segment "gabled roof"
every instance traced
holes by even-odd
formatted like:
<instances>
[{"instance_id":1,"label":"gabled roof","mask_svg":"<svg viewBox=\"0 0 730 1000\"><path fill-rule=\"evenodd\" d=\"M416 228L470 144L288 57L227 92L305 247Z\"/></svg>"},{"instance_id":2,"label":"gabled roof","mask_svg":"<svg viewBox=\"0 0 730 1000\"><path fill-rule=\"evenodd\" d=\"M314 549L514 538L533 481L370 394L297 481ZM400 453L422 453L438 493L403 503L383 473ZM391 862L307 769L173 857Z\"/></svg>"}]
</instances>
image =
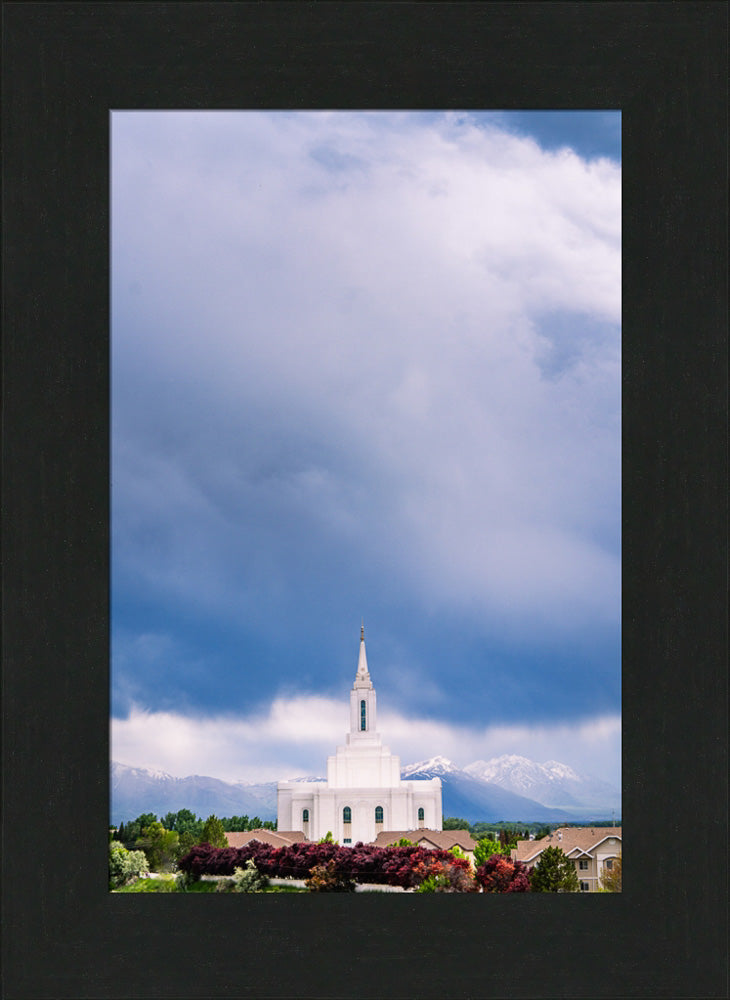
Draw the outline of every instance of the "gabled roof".
<instances>
[{"instance_id":1,"label":"gabled roof","mask_svg":"<svg viewBox=\"0 0 730 1000\"><path fill-rule=\"evenodd\" d=\"M587 856L603 841L611 837L622 840L622 827L616 827L562 827L547 836L535 841L518 841L516 846L511 853L512 860L527 862L534 860L546 847L560 847L567 856L574 857Z\"/></svg>"},{"instance_id":2,"label":"gabled roof","mask_svg":"<svg viewBox=\"0 0 730 1000\"><path fill-rule=\"evenodd\" d=\"M455 846L465 851L474 851L476 843L467 830L438 831L421 828L416 830L396 831L384 831L378 834L374 842L375 846L384 847L396 843L401 839L406 839L416 844L426 842L436 848L448 850Z\"/></svg>"},{"instance_id":3,"label":"gabled roof","mask_svg":"<svg viewBox=\"0 0 730 1000\"><path fill-rule=\"evenodd\" d=\"M225 832L229 847L241 847L253 840L279 847L301 842L309 842L307 838L302 831L274 831L266 829L257 829L252 831L240 832Z\"/></svg>"}]
</instances>

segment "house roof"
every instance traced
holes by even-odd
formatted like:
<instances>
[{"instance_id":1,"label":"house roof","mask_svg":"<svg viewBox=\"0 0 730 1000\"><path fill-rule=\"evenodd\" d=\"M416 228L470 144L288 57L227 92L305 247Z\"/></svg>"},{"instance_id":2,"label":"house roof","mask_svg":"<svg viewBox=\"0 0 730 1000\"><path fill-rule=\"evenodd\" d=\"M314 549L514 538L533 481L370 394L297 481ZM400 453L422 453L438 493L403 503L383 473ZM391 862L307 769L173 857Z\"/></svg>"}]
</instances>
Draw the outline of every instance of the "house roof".
<instances>
[{"instance_id":1,"label":"house roof","mask_svg":"<svg viewBox=\"0 0 730 1000\"><path fill-rule=\"evenodd\" d=\"M456 846L466 851L474 851L476 843L467 830L439 831L420 828L416 830L396 831L384 831L378 834L374 842L375 846L382 847L392 845L402 839L406 839L416 844L421 843L427 843L436 849L449 849Z\"/></svg>"},{"instance_id":2,"label":"house roof","mask_svg":"<svg viewBox=\"0 0 730 1000\"><path fill-rule=\"evenodd\" d=\"M267 829L256 829L251 831L241 832L225 832L229 847L241 847L253 840L279 847L301 842L309 842L307 838L302 831L274 831Z\"/></svg>"},{"instance_id":3,"label":"house roof","mask_svg":"<svg viewBox=\"0 0 730 1000\"><path fill-rule=\"evenodd\" d=\"M560 847L566 855L576 857L587 854L606 838L613 837L622 840L622 829L619 825L615 827L562 827L545 837L534 841L520 840L511 853L512 860L528 862L534 859L547 847Z\"/></svg>"}]
</instances>

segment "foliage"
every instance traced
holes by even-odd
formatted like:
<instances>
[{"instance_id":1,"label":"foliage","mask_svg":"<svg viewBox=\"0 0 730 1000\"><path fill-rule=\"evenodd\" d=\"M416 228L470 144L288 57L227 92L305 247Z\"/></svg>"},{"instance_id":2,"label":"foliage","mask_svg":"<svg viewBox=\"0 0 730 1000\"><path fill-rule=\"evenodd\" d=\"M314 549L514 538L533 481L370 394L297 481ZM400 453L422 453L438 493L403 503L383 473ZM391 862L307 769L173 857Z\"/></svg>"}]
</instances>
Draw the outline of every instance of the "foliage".
<instances>
[{"instance_id":1,"label":"foliage","mask_svg":"<svg viewBox=\"0 0 730 1000\"><path fill-rule=\"evenodd\" d=\"M328 830L325 836L317 842L321 844L330 843L336 843L333 838L332 832Z\"/></svg>"},{"instance_id":2,"label":"foliage","mask_svg":"<svg viewBox=\"0 0 730 1000\"><path fill-rule=\"evenodd\" d=\"M573 864L559 847L547 847L541 853L537 863L531 872L530 879L532 892L575 892L579 890L579 881Z\"/></svg>"},{"instance_id":3,"label":"foliage","mask_svg":"<svg viewBox=\"0 0 730 1000\"><path fill-rule=\"evenodd\" d=\"M516 828L504 826L499 830L499 837L500 849L505 855L509 855L511 849L516 847L518 839L523 839L522 831Z\"/></svg>"},{"instance_id":4,"label":"foliage","mask_svg":"<svg viewBox=\"0 0 730 1000\"><path fill-rule=\"evenodd\" d=\"M387 846L394 847L415 846L413 841L412 841L407 838L403 837Z\"/></svg>"},{"instance_id":5,"label":"foliage","mask_svg":"<svg viewBox=\"0 0 730 1000\"><path fill-rule=\"evenodd\" d=\"M141 836L134 842L137 848L143 850L148 860L151 871L169 871L174 867L174 863L179 854L179 836L177 832L166 829L160 822L154 821L144 828Z\"/></svg>"},{"instance_id":6,"label":"foliage","mask_svg":"<svg viewBox=\"0 0 730 1000\"><path fill-rule=\"evenodd\" d=\"M250 819L247 815L241 816L224 817L220 818L225 830L229 832L245 832L260 829L265 829L276 830L277 825L275 821L266 820L262 821L257 815Z\"/></svg>"},{"instance_id":7,"label":"foliage","mask_svg":"<svg viewBox=\"0 0 730 1000\"><path fill-rule=\"evenodd\" d=\"M123 843L125 847L130 848L134 846L136 841L142 836L143 830L151 824L157 822L157 815L150 813L143 813L134 820L130 821L126 824L120 823L116 839Z\"/></svg>"},{"instance_id":8,"label":"foliage","mask_svg":"<svg viewBox=\"0 0 730 1000\"><path fill-rule=\"evenodd\" d=\"M479 866L476 871L476 880L482 887L483 891L497 893L528 892L531 888L528 869L524 862L514 861L500 853L496 852L489 856L485 863Z\"/></svg>"},{"instance_id":9,"label":"foliage","mask_svg":"<svg viewBox=\"0 0 730 1000\"><path fill-rule=\"evenodd\" d=\"M180 870L199 876L203 874L232 875L235 867L242 867L252 858L258 870L269 877L309 878L314 867L325 866L332 861L337 872L348 878L360 883L397 885L406 888L416 887L433 872L433 866L438 862L444 864L451 880L452 891L469 891L474 888L467 860L454 857L450 851L432 850L415 845L381 848L359 842L349 849L332 842L311 843L303 842L278 848L253 840L239 848L216 849L207 844L197 845L178 862Z\"/></svg>"},{"instance_id":10,"label":"foliage","mask_svg":"<svg viewBox=\"0 0 730 1000\"><path fill-rule=\"evenodd\" d=\"M501 830L507 830L510 840L528 840L531 834L540 837L549 834L552 828L544 824L536 822L527 823L516 826L512 823L505 821L479 821L470 825L470 833L477 840L487 838L499 840Z\"/></svg>"},{"instance_id":11,"label":"foliage","mask_svg":"<svg viewBox=\"0 0 730 1000\"><path fill-rule=\"evenodd\" d=\"M622 892L622 860L620 856L619 858L613 860L613 865L612 869L605 869L600 879L601 885L604 890L610 892Z\"/></svg>"},{"instance_id":12,"label":"foliage","mask_svg":"<svg viewBox=\"0 0 730 1000\"><path fill-rule=\"evenodd\" d=\"M470 826L469 822L464 819L452 817L447 817L443 819L442 828L444 831L463 830L469 830Z\"/></svg>"},{"instance_id":13,"label":"foliage","mask_svg":"<svg viewBox=\"0 0 730 1000\"><path fill-rule=\"evenodd\" d=\"M477 867L484 864L493 854L504 854L502 846L499 841L486 837L477 842L474 852L475 863Z\"/></svg>"},{"instance_id":14,"label":"foliage","mask_svg":"<svg viewBox=\"0 0 730 1000\"><path fill-rule=\"evenodd\" d=\"M316 865L312 868L310 875L305 884L308 890L312 892L355 892L355 882L337 864L336 860L332 858L324 864Z\"/></svg>"},{"instance_id":15,"label":"foliage","mask_svg":"<svg viewBox=\"0 0 730 1000\"><path fill-rule=\"evenodd\" d=\"M262 892L268 885L269 879L258 870L253 859L249 859L246 863L245 868L235 867L233 875L233 892L251 893Z\"/></svg>"},{"instance_id":16,"label":"foliage","mask_svg":"<svg viewBox=\"0 0 730 1000\"><path fill-rule=\"evenodd\" d=\"M225 834L225 829L221 820L214 815L210 815L203 825L199 840L201 844L209 844L213 847L226 848L228 843Z\"/></svg>"},{"instance_id":17,"label":"foliage","mask_svg":"<svg viewBox=\"0 0 730 1000\"><path fill-rule=\"evenodd\" d=\"M177 857L178 859L188 853L193 846L198 842L198 838L193 832L186 831L177 835L179 836Z\"/></svg>"},{"instance_id":18,"label":"foliage","mask_svg":"<svg viewBox=\"0 0 730 1000\"><path fill-rule=\"evenodd\" d=\"M177 832L182 842L183 834L193 838L192 843L198 842L202 833L203 825L203 821L199 818L189 809L184 808L176 812L168 812L161 820L164 828Z\"/></svg>"},{"instance_id":19,"label":"foliage","mask_svg":"<svg viewBox=\"0 0 730 1000\"><path fill-rule=\"evenodd\" d=\"M110 888L116 889L149 870L147 859L142 851L128 851L120 842L112 841L109 845L109 876Z\"/></svg>"},{"instance_id":20,"label":"foliage","mask_svg":"<svg viewBox=\"0 0 730 1000\"><path fill-rule=\"evenodd\" d=\"M192 891L193 886L200 881L199 876L196 877L192 872L178 871L175 877L175 884L178 891L183 892Z\"/></svg>"},{"instance_id":21,"label":"foliage","mask_svg":"<svg viewBox=\"0 0 730 1000\"><path fill-rule=\"evenodd\" d=\"M472 874L470 862L465 858L457 858L450 861L442 859L424 859L417 864L414 870L416 878L416 891L431 892L468 892L477 891L478 886ZM447 854L452 852L441 852Z\"/></svg>"},{"instance_id":22,"label":"foliage","mask_svg":"<svg viewBox=\"0 0 730 1000\"><path fill-rule=\"evenodd\" d=\"M449 854L453 854L455 858L459 858L460 861L466 861L469 871L471 871L471 861L468 855L460 848L458 844L454 844L454 846L449 848Z\"/></svg>"},{"instance_id":23,"label":"foliage","mask_svg":"<svg viewBox=\"0 0 730 1000\"><path fill-rule=\"evenodd\" d=\"M416 890L419 893L449 892L449 882L448 877L444 874L434 874L426 877Z\"/></svg>"}]
</instances>

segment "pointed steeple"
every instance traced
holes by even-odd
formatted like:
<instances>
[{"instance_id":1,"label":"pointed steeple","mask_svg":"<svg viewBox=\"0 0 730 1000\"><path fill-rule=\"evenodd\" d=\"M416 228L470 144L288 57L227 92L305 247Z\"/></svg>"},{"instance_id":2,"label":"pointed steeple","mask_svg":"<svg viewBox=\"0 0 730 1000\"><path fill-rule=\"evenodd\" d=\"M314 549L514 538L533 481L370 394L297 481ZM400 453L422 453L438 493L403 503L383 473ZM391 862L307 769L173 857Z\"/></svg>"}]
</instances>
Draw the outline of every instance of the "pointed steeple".
<instances>
[{"instance_id":1,"label":"pointed steeple","mask_svg":"<svg viewBox=\"0 0 730 1000\"><path fill-rule=\"evenodd\" d=\"M364 621L361 626L361 631L357 671L354 686L358 688L362 687L373 688L368 669L365 644L364 631Z\"/></svg>"}]
</instances>

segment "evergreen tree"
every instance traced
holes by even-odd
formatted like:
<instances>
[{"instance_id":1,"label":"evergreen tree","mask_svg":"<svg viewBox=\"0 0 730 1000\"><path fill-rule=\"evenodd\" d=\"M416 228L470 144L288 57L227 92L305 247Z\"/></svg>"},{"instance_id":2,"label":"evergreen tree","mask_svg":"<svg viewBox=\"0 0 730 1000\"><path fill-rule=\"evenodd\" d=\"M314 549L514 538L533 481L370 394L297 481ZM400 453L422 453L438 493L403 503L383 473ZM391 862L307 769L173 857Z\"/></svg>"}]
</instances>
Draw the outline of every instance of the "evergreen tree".
<instances>
[{"instance_id":1,"label":"evergreen tree","mask_svg":"<svg viewBox=\"0 0 730 1000\"><path fill-rule=\"evenodd\" d=\"M547 847L542 852L537 863L533 869L530 876L531 888L533 892L575 892L579 890L579 882L573 862L568 859L560 847Z\"/></svg>"},{"instance_id":2,"label":"evergreen tree","mask_svg":"<svg viewBox=\"0 0 730 1000\"><path fill-rule=\"evenodd\" d=\"M214 847L227 847L228 843L223 824L215 815L211 815L206 820L203 826L201 835L198 842L202 844L207 843Z\"/></svg>"}]
</instances>

